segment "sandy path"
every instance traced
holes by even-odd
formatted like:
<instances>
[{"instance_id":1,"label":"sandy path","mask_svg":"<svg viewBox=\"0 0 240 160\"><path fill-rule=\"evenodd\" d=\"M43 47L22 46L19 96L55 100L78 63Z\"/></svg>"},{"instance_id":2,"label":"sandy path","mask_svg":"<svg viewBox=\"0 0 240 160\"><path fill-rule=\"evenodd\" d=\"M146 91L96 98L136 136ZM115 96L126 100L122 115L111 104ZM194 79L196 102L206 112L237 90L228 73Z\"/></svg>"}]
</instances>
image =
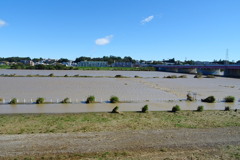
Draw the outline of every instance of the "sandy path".
<instances>
[{"instance_id":1,"label":"sandy path","mask_svg":"<svg viewBox=\"0 0 240 160\"><path fill-rule=\"evenodd\" d=\"M166 148L174 148L185 149L204 148L228 145L240 145L240 127L231 127L227 128L196 129L181 129L159 130L132 131L118 132L110 132L88 133L75 133L53 134L41 134L19 135L0 135L0 159L11 156L32 155L38 155L62 153L88 153L112 151L135 151L152 149L151 150Z\"/></svg>"}]
</instances>

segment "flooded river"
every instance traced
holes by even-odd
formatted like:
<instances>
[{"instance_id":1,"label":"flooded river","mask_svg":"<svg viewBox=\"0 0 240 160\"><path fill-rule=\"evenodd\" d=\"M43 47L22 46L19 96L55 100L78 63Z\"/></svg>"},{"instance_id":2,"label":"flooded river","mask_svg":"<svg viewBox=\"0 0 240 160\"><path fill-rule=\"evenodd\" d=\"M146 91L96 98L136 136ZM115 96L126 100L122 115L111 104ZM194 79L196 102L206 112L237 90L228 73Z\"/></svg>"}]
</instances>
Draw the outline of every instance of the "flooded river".
<instances>
[{"instance_id":1,"label":"flooded river","mask_svg":"<svg viewBox=\"0 0 240 160\"><path fill-rule=\"evenodd\" d=\"M150 110L154 111L163 110L170 110L172 106L177 104L181 106L182 109L191 110L195 110L199 105L203 105L207 109L224 109L225 106L230 106L233 108L240 108L239 100L240 98L240 79L219 77L215 78L203 78L199 79L193 78L195 76L186 74L187 78L166 79L162 77L170 75L183 75L177 73L155 72L131 71L78 71L80 70L62 71L22 70L0 70L0 75L13 74L26 76L29 75L48 75L52 73L56 76L62 76L66 75L71 76L77 75L84 76L106 76L113 77L116 75L123 75L131 78L110 78L106 77L98 78L87 77L89 78L77 77L0 77L0 98L4 100L0 104L0 113L64 113L87 112L107 112L112 110L112 108L118 105L122 111L139 111L145 104L149 105ZM201 103L199 100L205 98L211 95L216 96L217 103L211 104ZM188 92L192 92L196 93L197 102L192 102L178 101L181 100L185 100ZM127 101L131 103L109 104L108 102L112 95L119 97L120 101ZM99 103L95 104L87 104L83 103L89 95L94 95ZM236 97L236 102L232 104L222 102L223 98L230 95ZM33 104L38 97L43 97L47 102L51 102L55 104L49 104L39 105ZM19 103L27 103L25 104L11 105L7 104L12 98L17 98ZM66 97L70 98L72 104L57 104ZM141 78L133 78L136 76L143 77Z\"/></svg>"}]
</instances>

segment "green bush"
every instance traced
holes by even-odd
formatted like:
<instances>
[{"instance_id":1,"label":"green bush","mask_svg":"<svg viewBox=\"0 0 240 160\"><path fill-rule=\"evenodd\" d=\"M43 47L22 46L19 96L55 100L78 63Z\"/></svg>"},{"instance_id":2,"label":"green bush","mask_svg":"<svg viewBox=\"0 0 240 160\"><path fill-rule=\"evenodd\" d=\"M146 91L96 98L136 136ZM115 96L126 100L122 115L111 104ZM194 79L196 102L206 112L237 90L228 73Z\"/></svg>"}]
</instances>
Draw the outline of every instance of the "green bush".
<instances>
[{"instance_id":1,"label":"green bush","mask_svg":"<svg viewBox=\"0 0 240 160\"><path fill-rule=\"evenodd\" d=\"M8 103L11 104L17 104L17 100L18 99L15 98L11 99L12 100Z\"/></svg>"},{"instance_id":2,"label":"green bush","mask_svg":"<svg viewBox=\"0 0 240 160\"><path fill-rule=\"evenodd\" d=\"M202 112L204 110L204 106L198 106L197 110L198 112Z\"/></svg>"},{"instance_id":3,"label":"green bush","mask_svg":"<svg viewBox=\"0 0 240 160\"><path fill-rule=\"evenodd\" d=\"M142 112L144 113L148 112L148 105L144 105L146 106L142 107Z\"/></svg>"},{"instance_id":4,"label":"green bush","mask_svg":"<svg viewBox=\"0 0 240 160\"><path fill-rule=\"evenodd\" d=\"M65 76L64 74L64 77L68 77L67 73Z\"/></svg>"},{"instance_id":5,"label":"green bush","mask_svg":"<svg viewBox=\"0 0 240 160\"><path fill-rule=\"evenodd\" d=\"M213 75L208 75L204 78L215 78L215 76Z\"/></svg>"},{"instance_id":6,"label":"green bush","mask_svg":"<svg viewBox=\"0 0 240 160\"><path fill-rule=\"evenodd\" d=\"M168 76L164 76L164 78L177 78L177 76L175 75L170 75Z\"/></svg>"},{"instance_id":7,"label":"green bush","mask_svg":"<svg viewBox=\"0 0 240 160\"><path fill-rule=\"evenodd\" d=\"M185 75L181 75L177 78L187 78L187 76Z\"/></svg>"},{"instance_id":8,"label":"green bush","mask_svg":"<svg viewBox=\"0 0 240 160\"><path fill-rule=\"evenodd\" d=\"M93 96L89 96L86 101L86 103L94 103L95 101L95 97Z\"/></svg>"},{"instance_id":9,"label":"green bush","mask_svg":"<svg viewBox=\"0 0 240 160\"><path fill-rule=\"evenodd\" d=\"M215 102L215 97L214 96L210 96L204 99L201 99L202 102L213 103Z\"/></svg>"},{"instance_id":10,"label":"green bush","mask_svg":"<svg viewBox=\"0 0 240 160\"><path fill-rule=\"evenodd\" d=\"M137 75L133 76L136 78L143 78Z\"/></svg>"},{"instance_id":11,"label":"green bush","mask_svg":"<svg viewBox=\"0 0 240 160\"><path fill-rule=\"evenodd\" d=\"M48 75L50 77L54 77L54 74L52 73Z\"/></svg>"},{"instance_id":12,"label":"green bush","mask_svg":"<svg viewBox=\"0 0 240 160\"><path fill-rule=\"evenodd\" d=\"M110 99L110 103L118 103L119 102L119 98L115 96L112 96Z\"/></svg>"},{"instance_id":13,"label":"green bush","mask_svg":"<svg viewBox=\"0 0 240 160\"><path fill-rule=\"evenodd\" d=\"M230 111L230 107L228 106L226 106L225 109L225 111Z\"/></svg>"},{"instance_id":14,"label":"green bush","mask_svg":"<svg viewBox=\"0 0 240 160\"><path fill-rule=\"evenodd\" d=\"M195 75L194 78L202 78L202 74L200 73L199 73Z\"/></svg>"},{"instance_id":15,"label":"green bush","mask_svg":"<svg viewBox=\"0 0 240 160\"><path fill-rule=\"evenodd\" d=\"M123 78L125 76L120 75L116 75L115 78Z\"/></svg>"},{"instance_id":16,"label":"green bush","mask_svg":"<svg viewBox=\"0 0 240 160\"><path fill-rule=\"evenodd\" d=\"M36 100L36 104L40 104L44 103L44 98L39 98Z\"/></svg>"},{"instance_id":17,"label":"green bush","mask_svg":"<svg viewBox=\"0 0 240 160\"><path fill-rule=\"evenodd\" d=\"M181 109L179 105L175 105L174 107L173 105L172 112L176 112L181 110Z\"/></svg>"},{"instance_id":18,"label":"green bush","mask_svg":"<svg viewBox=\"0 0 240 160\"><path fill-rule=\"evenodd\" d=\"M112 111L111 113L119 113L119 107L117 105Z\"/></svg>"},{"instance_id":19,"label":"green bush","mask_svg":"<svg viewBox=\"0 0 240 160\"><path fill-rule=\"evenodd\" d=\"M235 97L231 96L228 96L224 98L224 101L227 102L234 102L235 101Z\"/></svg>"},{"instance_id":20,"label":"green bush","mask_svg":"<svg viewBox=\"0 0 240 160\"><path fill-rule=\"evenodd\" d=\"M65 99L60 102L62 103L70 103L70 102L69 98L65 98Z\"/></svg>"},{"instance_id":21,"label":"green bush","mask_svg":"<svg viewBox=\"0 0 240 160\"><path fill-rule=\"evenodd\" d=\"M2 100L4 99L0 98L0 102L4 101Z\"/></svg>"}]
</instances>

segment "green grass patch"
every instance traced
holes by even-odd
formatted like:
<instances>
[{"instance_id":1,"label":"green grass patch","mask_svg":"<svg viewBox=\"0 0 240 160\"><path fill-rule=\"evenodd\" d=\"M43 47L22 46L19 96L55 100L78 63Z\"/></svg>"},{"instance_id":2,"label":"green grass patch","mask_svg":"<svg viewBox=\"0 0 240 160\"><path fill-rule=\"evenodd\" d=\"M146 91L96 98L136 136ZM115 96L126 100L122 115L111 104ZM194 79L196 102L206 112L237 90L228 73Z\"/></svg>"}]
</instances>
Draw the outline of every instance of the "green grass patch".
<instances>
[{"instance_id":1,"label":"green grass patch","mask_svg":"<svg viewBox=\"0 0 240 160\"><path fill-rule=\"evenodd\" d=\"M240 126L240 113L232 111L227 112L221 111L207 111L203 112L185 111L181 111L176 114L169 112L150 112L147 114L143 114L140 112L125 112L122 114L98 113L90 113L68 114L27 114L5 115L0 115L0 134L20 134L43 133L55 133L78 132L85 132L114 131L138 130L153 129L158 129L181 128L208 128L223 127Z\"/></svg>"}]
</instances>

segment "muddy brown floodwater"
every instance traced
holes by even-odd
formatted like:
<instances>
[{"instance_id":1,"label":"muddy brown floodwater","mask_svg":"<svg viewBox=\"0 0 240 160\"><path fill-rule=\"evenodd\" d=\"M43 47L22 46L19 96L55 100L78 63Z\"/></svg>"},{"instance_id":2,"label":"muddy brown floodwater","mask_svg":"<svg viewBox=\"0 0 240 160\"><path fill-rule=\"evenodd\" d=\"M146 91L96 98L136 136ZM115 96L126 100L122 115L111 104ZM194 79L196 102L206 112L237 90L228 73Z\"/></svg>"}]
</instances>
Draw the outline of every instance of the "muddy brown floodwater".
<instances>
[{"instance_id":1,"label":"muddy brown floodwater","mask_svg":"<svg viewBox=\"0 0 240 160\"><path fill-rule=\"evenodd\" d=\"M233 108L240 108L240 81L239 79L219 77L213 78L203 78L199 79L193 78L195 76L186 74L187 78L166 79L162 77L169 75L184 75L176 73L156 72L130 71L49 71L27 70L0 70L0 74L33 75L48 75L52 73L57 76L62 76L66 75L71 76L77 75L84 76L109 76L122 75L132 78L110 78L104 77L100 78L50 77L0 77L0 96L3 100L0 104L0 113L61 113L84 112L107 112L112 110L112 108L118 105L122 111L133 111L140 110L143 105L148 104L150 109L154 111L171 109L173 105L179 104L183 110L193 110L197 108L197 106L202 105L207 109L224 109L225 106L229 106ZM213 104L208 104L200 102L201 99L211 95L216 96L217 102ZM110 104L108 101L112 95L118 96L121 101L127 101L131 103ZM197 102L185 102L186 96L189 91L196 93ZM43 97L46 101L56 103L54 104L45 104L43 105L29 104L35 101L39 97ZM89 95L94 95L99 103L93 104L85 104L84 102ZM225 103L221 101L228 95L236 97L235 103ZM27 104L10 105L6 104L13 98L17 98L19 102ZM72 104L56 104L67 97L71 99ZM143 78L134 78L135 75L142 77Z\"/></svg>"}]
</instances>

